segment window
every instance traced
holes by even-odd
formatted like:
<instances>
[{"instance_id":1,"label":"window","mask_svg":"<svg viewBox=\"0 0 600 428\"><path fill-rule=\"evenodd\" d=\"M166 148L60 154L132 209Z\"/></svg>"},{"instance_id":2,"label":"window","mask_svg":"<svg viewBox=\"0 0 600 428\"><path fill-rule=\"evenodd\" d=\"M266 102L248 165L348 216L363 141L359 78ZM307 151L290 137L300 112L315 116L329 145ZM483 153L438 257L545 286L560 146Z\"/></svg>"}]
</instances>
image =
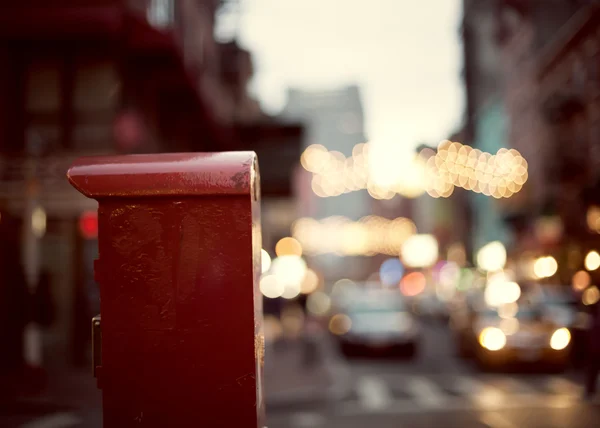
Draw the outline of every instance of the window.
<instances>
[{"instance_id":1,"label":"window","mask_svg":"<svg viewBox=\"0 0 600 428\"><path fill-rule=\"evenodd\" d=\"M160 28L165 28L169 27L173 24L174 16L174 0L151 0L147 13L147 17L149 22L153 25Z\"/></svg>"}]
</instances>

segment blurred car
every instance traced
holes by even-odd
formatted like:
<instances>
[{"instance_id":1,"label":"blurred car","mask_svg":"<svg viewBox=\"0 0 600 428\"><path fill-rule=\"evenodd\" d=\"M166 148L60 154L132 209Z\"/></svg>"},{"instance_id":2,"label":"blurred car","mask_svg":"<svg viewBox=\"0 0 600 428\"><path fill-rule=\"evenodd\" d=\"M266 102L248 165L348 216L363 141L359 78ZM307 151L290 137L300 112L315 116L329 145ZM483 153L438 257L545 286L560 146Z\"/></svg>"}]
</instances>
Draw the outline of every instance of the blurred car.
<instances>
[{"instance_id":1,"label":"blurred car","mask_svg":"<svg viewBox=\"0 0 600 428\"><path fill-rule=\"evenodd\" d=\"M512 304L509 310L498 308L485 308L479 312L473 326L473 354L479 366L484 368L519 362L524 363L545 363L561 369L565 368L569 360L569 355L571 348L571 335L569 329L564 325L544 317L543 309L537 305L529 306Z\"/></svg>"},{"instance_id":2,"label":"blurred car","mask_svg":"<svg viewBox=\"0 0 600 428\"><path fill-rule=\"evenodd\" d=\"M419 327L417 321L409 311L405 300L399 292L382 290L366 290L359 292L353 293L352 298L347 299L343 313L334 314L330 322L330 330L337 335L342 352L349 357L358 355L371 356L381 355L414 357L418 349Z\"/></svg>"},{"instance_id":3,"label":"blurred car","mask_svg":"<svg viewBox=\"0 0 600 428\"><path fill-rule=\"evenodd\" d=\"M585 307L578 296L571 291L570 287L559 287L545 286L539 288L538 295L538 301L545 311L545 315L556 323L564 325L569 328L572 338L572 345L571 343L573 362L577 365L584 362L587 344L587 333L591 323L591 318Z\"/></svg>"}]
</instances>

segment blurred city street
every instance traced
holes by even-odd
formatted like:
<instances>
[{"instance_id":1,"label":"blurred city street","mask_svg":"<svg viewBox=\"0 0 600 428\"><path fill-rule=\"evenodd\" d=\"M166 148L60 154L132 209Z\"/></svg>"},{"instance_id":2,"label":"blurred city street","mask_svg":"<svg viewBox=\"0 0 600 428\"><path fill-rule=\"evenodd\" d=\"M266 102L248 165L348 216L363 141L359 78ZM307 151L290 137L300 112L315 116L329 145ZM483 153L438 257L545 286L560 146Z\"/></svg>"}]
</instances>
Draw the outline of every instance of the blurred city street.
<instances>
[{"instance_id":1,"label":"blurred city street","mask_svg":"<svg viewBox=\"0 0 600 428\"><path fill-rule=\"evenodd\" d=\"M428 322L423 334L423 346L417 359L409 362L405 359L371 358L346 359L336 346L335 339L325 334L318 335L316 359L306 359L302 342L292 339L283 344L266 346L265 387L268 391L267 400L268 428L335 427L364 427L370 425L387 428L442 426L447 427L499 428L522 427L542 428L591 427L600 415L600 398L589 402L583 401L582 374L572 370L562 373L518 367L496 372L481 372L469 362L456 357L447 326L437 322ZM29 428L70 427L101 428L100 394L88 371L74 371L50 380L49 399L30 400L10 417L0 412L0 426Z\"/></svg>"},{"instance_id":2,"label":"blurred city street","mask_svg":"<svg viewBox=\"0 0 600 428\"><path fill-rule=\"evenodd\" d=\"M337 363L339 377L336 381L339 386L337 394L313 400L291 399L286 402L268 404L268 427L273 428L327 427L427 427L431 426L489 428L529 427L535 428L591 427L600 415L600 400L584 403L581 375L576 372L557 373L519 368L491 373L481 373L472 365L456 357L447 328L438 324L428 325L423 335L424 343L421 355L414 361L370 359L347 360L338 354Z\"/></svg>"},{"instance_id":3,"label":"blurred city street","mask_svg":"<svg viewBox=\"0 0 600 428\"><path fill-rule=\"evenodd\" d=\"M113 0L74 1L20 0L11 2L0 12L0 428L196 428L320 428L574 428L600 426L600 11L599 0Z\"/></svg>"}]
</instances>

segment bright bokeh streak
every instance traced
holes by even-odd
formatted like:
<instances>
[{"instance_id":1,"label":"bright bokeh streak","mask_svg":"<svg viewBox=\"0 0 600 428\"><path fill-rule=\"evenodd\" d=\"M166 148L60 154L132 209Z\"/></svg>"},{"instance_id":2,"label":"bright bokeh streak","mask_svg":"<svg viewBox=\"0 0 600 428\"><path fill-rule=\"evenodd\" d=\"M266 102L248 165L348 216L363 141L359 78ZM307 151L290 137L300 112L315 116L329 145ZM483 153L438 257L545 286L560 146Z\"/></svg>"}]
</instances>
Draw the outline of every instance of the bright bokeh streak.
<instances>
[{"instance_id":1,"label":"bright bokeh streak","mask_svg":"<svg viewBox=\"0 0 600 428\"><path fill-rule=\"evenodd\" d=\"M337 335L343 335L349 332L351 328L352 324L351 318L344 314L335 314L330 320L329 325L329 329L332 334Z\"/></svg>"},{"instance_id":2,"label":"bright bokeh streak","mask_svg":"<svg viewBox=\"0 0 600 428\"><path fill-rule=\"evenodd\" d=\"M259 287L261 292L265 297L272 298L276 298L281 297L284 291L284 285L278 281L277 277L273 275L267 275L260 279Z\"/></svg>"},{"instance_id":3,"label":"bright bokeh streak","mask_svg":"<svg viewBox=\"0 0 600 428\"><path fill-rule=\"evenodd\" d=\"M301 284L300 291L303 294L309 294L313 292L318 288L319 284L319 278L316 272L309 268L306 272Z\"/></svg>"},{"instance_id":4,"label":"bright bokeh streak","mask_svg":"<svg viewBox=\"0 0 600 428\"><path fill-rule=\"evenodd\" d=\"M552 276L557 272L558 268L558 264L555 258L551 256L546 256L536 259L533 266L534 273L537 278L548 278Z\"/></svg>"},{"instance_id":5,"label":"bright bokeh streak","mask_svg":"<svg viewBox=\"0 0 600 428\"><path fill-rule=\"evenodd\" d=\"M585 267L588 271L592 271L597 270L600 266L600 255L597 251L593 250L589 252L588 252L585 258L584 263Z\"/></svg>"},{"instance_id":6,"label":"bright bokeh streak","mask_svg":"<svg viewBox=\"0 0 600 428\"><path fill-rule=\"evenodd\" d=\"M416 232L416 227L412 221L402 217L391 220L375 216L366 216L357 221L352 221L347 218L339 216L333 216L318 220L307 218L298 219L292 226L292 234L301 244L306 254L312 255L333 253L340 255L362 255L385 254L397 257L403 243Z\"/></svg>"},{"instance_id":7,"label":"bright bokeh streak","mask_svg":"<svg viewBox=\"0 0 600 428\"><path fill-rule=\"evenodd\" d=\"M589 286L591 282L591 278L589 274L585 271L582 270L577 272L573 275L572 282L573 289L577 291L583 291Z\"/></svg>"},{"instance_id":8,"label":"bright bokeh streak","mask_svg":"<svg viewBox=\"0 0 600 428\"><path fill-rule=\"evenodd\" d=\"M329 311L331 307L331 301L330 297L326 294L322 292L315 292L310 295L307 298L306 306L309 313L316 316L322 316L326 315Z\"/></svg>"},{"instance_id":9,"label":"bright bokeh streak","mask_svg":"<svg viewBox=\"0 0 600 428\"><path fill-rule=\"evenodd\" d=\"M275 251L278 257L285 256L296 256L300 257L302 254L302 246L299 241L294 238L290 237L285 237L278 241L275 248Z\"/></svg>"},{"instance_id":10,"label":"bright bokeh streak","mask_svg":"<svg viewBox=\"0 0 600 428\"><path fill-rule=\"evenodd\" d=\"M38 238L43 237L46 231L46 226L47 222L46 213L42 207L38 206L33 211L31 217L31 228L34 235Z\"/></svg>"},{"instance_id":11,"label":"bright bokeh streak","mask_svg":"<svg viewBox=\"0 0 600 428\"><path fill-rule=\"evenodd\" d=\"M316 195L322 197L331 197L366 188L374 199L391 199L396 193L412 199L426 192L434 198L447 198L453 193L455 186L497 198L507 198L520 191L528 178L527 163L517 150L500 149L495 155L482 152L469 146L456 142L444 141L439 145L437 154L432 150L422 150L418 156L406 153L401 145L378 142L374 143L363 143L356 145L352 151L352 156L347 158L341 152L329 151L321 145L310 145L301 156L301 164L307 170L313 173L312 188Z\"/></svg>"},{"instance_id":12,"label":"bright bokeh streak","mask_svg":"<svg viewBox=\"0 0 600 428\"><path fill-rule=\"evenodd\" d=\"M270 269L272 261L270 256L266 250L265 249L261 249L261 270L263 274L267 272Z\"/></svg>"},{"instance_id":13,"label":"bright bokeh streak","mask_svg":"<svg viewBox=\"0 0 600 428\"><path fill-rule=\"evenodd\" d=\"M476 259L478 267L484 271L493 272L502 270L506 264L507 255L505 246L499 241L494 241L485 245L479 249Z\"/></svg>"},{"instance_id":14,"label":"bright bokeh streak","mask_svg":"<svg viewBox=\"0 0 600 428\"><path fill-rule=\"evenodd\" d=\"M582 302L587 306L596 304L600 299L600 291L596 286L592 286L587 289L584 292L582 296Z\"/></svg>"},{"instance_id":15,"label":"bright bokeh streak","mask_svg":"<svg viewBox=\"0 0 600 428\"><path fill-rule=\"evenodd\" d=\"M479 336L479 342L482 347L491 351L497 351L503 348L506 344L506 335L498 328L492 327L488 327L483 329Z\"/></svg>"},{"instance_id":16,"label":"bright bokeh streak","mask_svg":"<svg viewBox=\"0 0 600 428\"><path fill-rule=\"evenodd\" d=\"M401 279L404 273L404 268L402 264L399 259L395 258L391 258L384 261L380 267L379 273L382 284L386 286L397 286Z\"/></svg>"},{"instance_id":17,"label":"bright bokeh streak","mask_svg":"<svg viewBox=\"0 0 600 428\"><path fill-rule=\"evenodd\" d=\"M571 334L567 328L560 328L554 332L551 338L550 343L551 348L555 350L560 350L564 349L569 345L571 338Z\"/></svg>"},{"instance_id":18,"label":"bright bokeh streak","mask_svg":"<svg viewBox=\"0 0 600 428\"><path fill-rule=\"evenodd\" d=\"M418 234L412 236L405 240L401 247L401 255L402 259L407 266L415 268L420 268L432 266L438 260L438 243L436 239L433 235L425 234Z\"/></svg>"},{"instance_id":19,"label":"bright bokeh streak","mask_svg":"<svg viewBox=\"0 0 600 428\"><path fill-rule=\"evenodd\" d=\"M412 297L417 295L421 293L425 290L426 286L426 279L423 273L419 272L412 272L407 275L401 280L400 285L400 289L402 293L406 296Z\"/></svg>"}]
</instances>

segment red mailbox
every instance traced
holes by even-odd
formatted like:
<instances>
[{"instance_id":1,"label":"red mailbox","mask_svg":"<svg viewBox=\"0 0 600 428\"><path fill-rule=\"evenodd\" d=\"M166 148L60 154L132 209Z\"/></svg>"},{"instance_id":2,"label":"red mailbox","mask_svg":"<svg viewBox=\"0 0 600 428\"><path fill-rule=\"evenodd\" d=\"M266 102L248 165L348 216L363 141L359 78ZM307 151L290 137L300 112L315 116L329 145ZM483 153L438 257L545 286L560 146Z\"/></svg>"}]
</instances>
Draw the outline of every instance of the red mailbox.
<instances>
[{"instance_id":1,"label":"red mailbox","mask_svg":"<svg viewBox=\"0 0 600 428\"><path fill-rule=\"evenodd\" d=\"M191 427L262 428L264 424L262 381L263 350L262 301L258 287L261 241L259 194L259 178L256 155L250 151L229 153L137 155L83 158L77 161L68 172L69 181L83 194L98 201L99 258L95 266L96 279L100 286L101 306L101 363L95 363L99 386L102 390L104 426L109 428L138 427Z\"/></svg>"}]
</instances>

